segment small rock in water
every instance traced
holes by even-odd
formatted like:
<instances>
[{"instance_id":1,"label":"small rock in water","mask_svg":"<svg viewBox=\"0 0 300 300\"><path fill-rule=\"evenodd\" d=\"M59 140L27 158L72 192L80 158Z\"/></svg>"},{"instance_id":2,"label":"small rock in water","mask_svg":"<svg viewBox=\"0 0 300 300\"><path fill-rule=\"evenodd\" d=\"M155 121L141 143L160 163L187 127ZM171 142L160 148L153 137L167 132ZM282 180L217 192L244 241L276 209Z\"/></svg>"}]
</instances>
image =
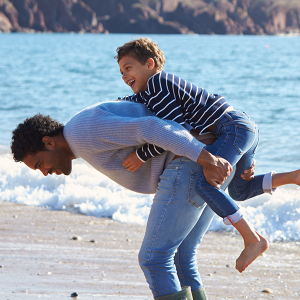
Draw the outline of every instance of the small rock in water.
<instances>
[{"instance_id":1,"label":"small rock in water","mask_svg":"<svg viewBox=\"0 0 300 300\"><path fill-rule=\"evenodd\" d=\"M95 240L93 239L89 241L92 243L95 243Z\"/></svg>"},{"instance_id":2,"label":"small rock in water","mask_svg":"<svg viewBox=\"0 0 300 300\"><path fill-rule=\"evenodd\" d=\"M3 268L4 266L5 265L0 265L0 268Z\"/></svg>"},{"instance_id":3,"label":"small rock in water","mask_svg":"<svg viewBox=\"0 0 300 300\"><path fill-rule=\"evenodd\" d=\"M76 235L77 236L74 236L70 239L72 240L76 240L80 241L82 238L81 237Z\"/></svg>"},{"instance_id":4,"label":"small rock in water","mask_svg":"<svg viewBox=\"0 0 300 300\"><path fill-rule=\"evenodd\" d=\"M262 292L271 294L274 292L269 288L267 288L262 291Z\"/></svg>"},{"instance_id":5,"label":"small rock in water","mask_svg":"<svg viewBox=\"0 0 300 300\"><path fill-rule=\"evenodd\" d=\"M75 291L74 293L72 293L70 297L75 297L73 298L78 297L78 295Z\"/></svg>"}]
</instances>

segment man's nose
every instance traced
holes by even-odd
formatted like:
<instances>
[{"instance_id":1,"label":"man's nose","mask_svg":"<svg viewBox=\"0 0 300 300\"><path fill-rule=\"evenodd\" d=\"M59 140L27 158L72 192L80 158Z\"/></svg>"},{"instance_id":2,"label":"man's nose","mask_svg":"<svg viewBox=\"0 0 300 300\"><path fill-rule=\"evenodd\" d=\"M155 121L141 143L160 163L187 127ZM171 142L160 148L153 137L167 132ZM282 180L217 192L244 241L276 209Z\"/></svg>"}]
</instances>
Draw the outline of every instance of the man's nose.
<instances>
[{"instance_id":1,"label":"man's nose","mask_svg":"<svg viewBox=\"0 0 300 300\"><path fill-rule=\"evenodd\" d=\"M48 170L46 169L41 169L40 171L42 172L44 176L47 176L48 174Z\"/></svg>"},{"instance_id":2,"label":"man's nose","mask_svg":"<svg viewBox=\"0 0 300 300\"><path fill-rule=\"evenodd\" d=\"M122 79L125 80L126 76L126 74L124 72L122 75Z\"/></svg>"}]
</instances>

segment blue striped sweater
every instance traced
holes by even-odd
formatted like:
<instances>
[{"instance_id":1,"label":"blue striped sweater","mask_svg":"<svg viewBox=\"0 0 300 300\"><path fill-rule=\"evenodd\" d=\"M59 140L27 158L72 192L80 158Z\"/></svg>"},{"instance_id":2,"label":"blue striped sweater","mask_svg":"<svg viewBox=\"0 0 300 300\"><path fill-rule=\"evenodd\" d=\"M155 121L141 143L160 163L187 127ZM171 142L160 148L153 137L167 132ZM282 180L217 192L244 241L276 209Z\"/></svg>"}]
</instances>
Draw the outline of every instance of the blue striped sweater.
<instances>
[{"instance_id":1,"label":"blue striped sweater","mask_svg":"<svg viewBox=\"0 0 300 300\"><path fill-rule=\"evenodd\" d=\"M191 83L184 80L177 76L162 71L149 78L147 85L147 90L134 95L121 98L118 99L142 103L146 106L161 119L173 120L189 129L193 128L201 135L210 132L208 127L212 125L225 113L226 109L230 106L221 95L210 94L205 89L197 87ZM147 159L158 155L164 152L164 149L150 144L146 144L137 150L137 155L142 161L146 161Z\"/></svg>"}]
</instances>

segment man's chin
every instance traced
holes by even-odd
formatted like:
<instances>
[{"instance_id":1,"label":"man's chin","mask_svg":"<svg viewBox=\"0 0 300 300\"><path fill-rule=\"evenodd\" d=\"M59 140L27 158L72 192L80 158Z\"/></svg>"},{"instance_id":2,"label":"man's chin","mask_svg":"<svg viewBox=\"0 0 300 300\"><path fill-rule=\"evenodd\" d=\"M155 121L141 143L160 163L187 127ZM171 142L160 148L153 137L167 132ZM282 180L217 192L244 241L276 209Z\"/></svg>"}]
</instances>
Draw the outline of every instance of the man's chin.
<instances>
[{"instance_id":1,"label":"man's chin","mask_svg":"<svg viewBox=\"0 0 300 300\"><path fill-rule=\"evenodd\" d=\"M62 174L63 174L67 176L71 174L72 169L68 170L66 170L61 173Z\"/></svg>"}]
</instances>

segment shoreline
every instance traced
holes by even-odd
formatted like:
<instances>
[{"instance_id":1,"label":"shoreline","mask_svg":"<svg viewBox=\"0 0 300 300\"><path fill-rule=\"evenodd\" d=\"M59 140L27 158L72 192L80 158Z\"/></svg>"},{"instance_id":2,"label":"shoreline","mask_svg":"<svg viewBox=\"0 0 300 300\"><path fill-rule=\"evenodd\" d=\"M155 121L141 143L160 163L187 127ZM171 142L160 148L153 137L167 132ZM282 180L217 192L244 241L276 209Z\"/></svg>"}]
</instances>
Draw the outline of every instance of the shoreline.
<instances>
[{"instance_id":1,"label":"shoreline","mask_svg":"<svg viewBox=\"0 0 300 300\"><path fill-rule=\"evenodd\" d=\"M80 299L153 299L150 291L138 264L137 256L144 232L145 226L127 223L122 223L106 218L99 218L60 211L49 210L41 207L28 206L1 201L0 220L0 279L1 283L0 298L17 300L22 299L68 299L75 291ZM233 232L207 232L198 251L198 265L209 299L300 299L300 242L272 242L268 251L260 257L241 274L234 268L236 259L242 249L242 239Z\"/></svg>"}]
</instances>

